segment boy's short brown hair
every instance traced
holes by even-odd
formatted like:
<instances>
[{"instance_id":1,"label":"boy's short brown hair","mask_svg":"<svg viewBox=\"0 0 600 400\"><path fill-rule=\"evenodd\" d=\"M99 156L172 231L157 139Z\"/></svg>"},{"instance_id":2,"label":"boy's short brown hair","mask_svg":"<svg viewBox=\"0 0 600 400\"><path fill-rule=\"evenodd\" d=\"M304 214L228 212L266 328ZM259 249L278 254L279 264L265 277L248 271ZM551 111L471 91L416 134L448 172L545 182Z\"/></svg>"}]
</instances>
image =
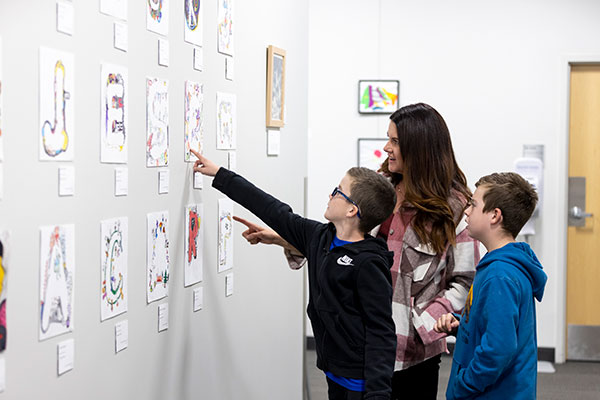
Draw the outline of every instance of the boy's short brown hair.
<instances>
[{"instance_id":1,"label":"boy's short brown hair","mask_svg":"<svg viewBox=\"0 0 600 400\"><path fill-rule=\"evenodd\" d=\"M365 234L386 220L393 212L396 202L396 193L394 188L386 178L372 170L361 167L353 167L346 172L352 179L350 190L352 200L358 204L361 218L359 220L359 230Z\"/></svg>"},{"instance_id":2,"label":"boy's short brown hair","mask_svg":"<svg viewBox=\"0 0 600 400\"><path fill-rule=\"evenodd\" d=\"M535 209L538 200L538 196L533 186L517 173L509 172L495 173L482 177L474 186L481 187L486 190L483 196L484 207L482 212L488 212L498 208L502 211L502 228L514 238L517 236L522 228L529 219Z\"/></svg>"}]
</instances>

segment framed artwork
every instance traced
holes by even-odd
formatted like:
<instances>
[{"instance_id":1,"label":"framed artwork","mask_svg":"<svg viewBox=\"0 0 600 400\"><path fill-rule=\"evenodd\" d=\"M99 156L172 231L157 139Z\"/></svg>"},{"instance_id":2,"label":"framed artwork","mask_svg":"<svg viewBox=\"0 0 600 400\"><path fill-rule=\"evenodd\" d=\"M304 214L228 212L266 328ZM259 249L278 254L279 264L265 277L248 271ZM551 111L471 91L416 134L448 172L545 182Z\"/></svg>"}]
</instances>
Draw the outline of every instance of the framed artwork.
<instances>
[{"instance_id":1,"label":"framed artwork","mask_svg":"<svg viewBox=\"0 0 600 400\"><path fill-rule=\"evenodd\" d=\"M377 171L388 156L383 149L388 140L387 138L362 138L358 139L357 156L357 163L359 167L365 167Z\"/></svg>"},{"instance_id":2,"label":"framed artwork","mask_svg":"<svg viewBox=\"0 0 600 400\"><path fill-rule=\"evenodd\" d=\"M398 109L399 91L399 80L360 80L358 87L358 111L362 114L390 114Z\"/></svg>"},{"instance_id":3,"label":"framed artwork","mask_svg":"<svg viewBox=\"0 0 600 400\"><path fill-rule=\"evenodd\" d=\"M286 51L269 45L268 50L267 70L266 117L266 127L280 127L284 126L284 111L285 89L285 71Z\"/></svg>"}]
</instances>

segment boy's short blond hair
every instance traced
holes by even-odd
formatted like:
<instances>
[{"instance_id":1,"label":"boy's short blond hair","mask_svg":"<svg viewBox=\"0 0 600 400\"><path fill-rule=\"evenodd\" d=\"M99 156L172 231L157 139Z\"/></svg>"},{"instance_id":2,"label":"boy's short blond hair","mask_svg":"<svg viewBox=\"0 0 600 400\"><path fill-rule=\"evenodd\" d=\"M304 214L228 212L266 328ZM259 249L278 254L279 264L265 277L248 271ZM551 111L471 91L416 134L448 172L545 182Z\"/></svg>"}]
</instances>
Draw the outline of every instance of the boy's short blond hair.
<instances>
[{"instance_id":1,"label":"boy's short blond hair","mask_svg":"<svg viewBox=\"0 0 600 400\"><path fill-rule=\"evenodd\" d=\"M501 210L502 214L502 228L514 238L517 236L522 228L529 219L535 209L538 200L538 196L533 186L517 173L510 172L496 173L482 177L474 186L486 189L482 199L484 203L483 212L488 212L497 208Z\"/></svg>"}]
</instances>

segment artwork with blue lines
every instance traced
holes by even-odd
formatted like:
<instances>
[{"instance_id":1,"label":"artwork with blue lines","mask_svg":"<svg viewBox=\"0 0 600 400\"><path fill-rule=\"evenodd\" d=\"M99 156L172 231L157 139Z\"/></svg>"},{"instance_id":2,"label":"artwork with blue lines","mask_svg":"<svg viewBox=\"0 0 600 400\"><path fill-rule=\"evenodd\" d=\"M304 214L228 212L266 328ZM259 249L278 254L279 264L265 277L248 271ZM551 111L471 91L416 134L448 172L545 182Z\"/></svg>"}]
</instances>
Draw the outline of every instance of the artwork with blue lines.
<instances>
[{"instance_id":1,"label":"artwork with blue lines","mask_svg":"<svg viewBox=\"0 0 600 400\"><path fill-rule=\"evenodd\" d=\"M127 311L128 305L127 271L128 265L128 218L124 217L101 221L101 289L100 293L101 313L101 321L103 321Z\"/></svg>"},{"instance_id":2,"label":"artwork with blue lines","mask_svg":"<svg viewBox=\"0 0 600 400\"><path fill-rule=\"evenodd\" d=\"M185 21L184 40L189 43L193 44L197 46L202 46L202 42L203 38L202 34L203 8L202 6L203 0L184 0L184 13Z\"/></svg>"},{"instance_id":3,"label":"artwork with blue lines","mask_svg":"<svg viewBox=\"0 0 600 400\"><path fill-rule=\"evenodd\" d=\"M157 33L164 36L167 36L169 27L168 23L169 15L169 0L146 0L146 24L147 30Z\"/></svg>"},{"instance_id":4,"label":"artwork with blue lines","mask_svg":"<svg viewBox=\"0 0 600 400\"><path fill-rule=\"evenodd\" d=\"M234 56L234 0L218 0L217 22L218 52L224 54Z\"/></svg>"}]
</instances>

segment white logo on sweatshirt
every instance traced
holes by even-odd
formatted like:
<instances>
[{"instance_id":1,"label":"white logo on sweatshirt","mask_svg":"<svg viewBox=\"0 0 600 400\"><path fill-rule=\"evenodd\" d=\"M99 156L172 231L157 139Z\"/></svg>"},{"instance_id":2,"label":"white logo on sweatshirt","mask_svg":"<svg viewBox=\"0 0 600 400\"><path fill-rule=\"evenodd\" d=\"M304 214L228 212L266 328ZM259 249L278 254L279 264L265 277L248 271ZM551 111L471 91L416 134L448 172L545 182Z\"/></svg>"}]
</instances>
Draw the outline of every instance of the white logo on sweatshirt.
<instances>
[{"instance_id":1,"label":"white logo on sweatshirt","mask_svg":"<svg viewBox=\"0 0 600 400\"><path fill-rule=\"evenodd\" d=\"M340 265L349 266L353 265L352 263L353 259L346 255L345 255L342 257L338 258L337 263Z\"/></svg>"}]
</instances>

